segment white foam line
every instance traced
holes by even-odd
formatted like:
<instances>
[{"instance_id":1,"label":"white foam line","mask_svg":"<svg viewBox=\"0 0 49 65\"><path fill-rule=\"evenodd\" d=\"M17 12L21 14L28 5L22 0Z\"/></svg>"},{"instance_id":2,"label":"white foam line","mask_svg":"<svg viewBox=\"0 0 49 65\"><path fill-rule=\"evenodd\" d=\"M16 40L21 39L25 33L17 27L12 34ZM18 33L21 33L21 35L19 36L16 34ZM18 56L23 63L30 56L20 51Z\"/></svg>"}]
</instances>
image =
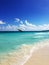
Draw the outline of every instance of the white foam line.
<instances>
[{"instance_id":1,"label":"white foam line","mask_svg":"<svg viewBox=\"0 0 49 65\"><path fill-rule=\"evenodd\" d=\"M38 44L34 45L34 46L30 51L30 55L27 55L26 57L21 64L22 65L24 65L32 55L34 51L40 49L38 48L42 48L48 45L49 47L49 43L40 42L42 43L42 44ZM43 43L44 43L45 44L43 44Z\"/></svg>"},{"instance_id":2,"label":"white foam line","mask_svg":"<svg viewBox=\"0 0 49 65\"><path fill-rule=\"evenodd\" d=\"M24 65L29 59L32 55L34 51L35 52L37 50L46 46L49 46L49 40L44 40L46 41L42 41L35 44L31 46L33 46L30 51L30 54L26 55L23 60L24 61L20 62L21 63L17 65ZM11 65L15 65L17 64L13 64ZM24 45L25 47L25 44Z\"/></svg>"}]
</instances>

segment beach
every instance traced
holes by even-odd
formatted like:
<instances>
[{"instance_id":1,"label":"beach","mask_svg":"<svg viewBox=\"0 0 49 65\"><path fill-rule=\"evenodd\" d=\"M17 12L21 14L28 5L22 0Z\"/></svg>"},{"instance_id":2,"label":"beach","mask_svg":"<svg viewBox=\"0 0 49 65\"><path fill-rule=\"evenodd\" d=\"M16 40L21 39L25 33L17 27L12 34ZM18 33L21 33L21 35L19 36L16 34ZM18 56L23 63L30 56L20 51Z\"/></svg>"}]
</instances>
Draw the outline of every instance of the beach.
<instances>
[{"instance_id":1,"label":"beach","mask_svg":"<svg viewBox=\"0 0 49 65\"><path fill-rule=\"evenodd\" d=\"M0 0L0 65L49 65L49 0Z\"/></svg>"},{"instance_id":2,"label":"beach","mask_svg":"<svg viewBox=\"0 0 49 65\"><path fill-rule=\"evenodd\" d=\"M43 40L43 41L36 43L38 44L30 45L25 45L25 44L21 46L19 50L17 50L19 51L15 50L11 52L5 53L7 54L0 55L0 65L49 65L49 40Z\"/></svg>"},{"instance_id":3,"label":"beach","mask_svg":"<svg viewBox=\"0 0 49 65\"><path fill-rule=\"evenodd\" d=\"M14 50L10 52L0 54L0 65L22 65L26 60L28 58L27 55L29 56L31 48L33 47L30 45L26 46L28 45L22 45L17 52L17 50Z\"/></svg>"},{"instance_id":4,"label":"beach","mask_svg":"<svg viewBox=\"0 0 49 65\"><path fill-rule=\"evenodd\" d=\"M39 49L33 52L35 53L32 53L32 55L24 65L49 65L49 45L45 46L44 47Z\"/></svg>"},{"instance_id":5,"label":"beach","mask_svg":"<svg viewBox=\"0 0 49 65\"><path fill-rule=\"evenodd\" d=\"M41 32L43 33L39 32L41 33L33 32L21 32L23 33L18 32L14 33L13 32L11 33L5 33L7 34L3 33L0 33L0 65L49 65L48 62L49 64L48 60L49 62L49 33L47 32Z\"/></svg>"}]
</instances>

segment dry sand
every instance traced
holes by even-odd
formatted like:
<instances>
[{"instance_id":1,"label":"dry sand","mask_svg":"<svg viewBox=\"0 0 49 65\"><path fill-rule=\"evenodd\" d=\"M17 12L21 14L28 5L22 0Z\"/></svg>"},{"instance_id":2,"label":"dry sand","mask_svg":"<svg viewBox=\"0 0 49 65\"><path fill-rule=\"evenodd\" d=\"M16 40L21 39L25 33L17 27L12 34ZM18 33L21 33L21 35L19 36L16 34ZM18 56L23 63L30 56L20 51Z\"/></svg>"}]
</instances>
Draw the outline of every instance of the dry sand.
<instances>
[{"instance_id":1,"label":"dry sand","mask_svg":"<svg viewBox=\"0 0 49 65\"><path fill-rule=\"evenodd\" d=\"M37 45L36 44L32 46L32 45L31 46L30 45L28 46L28 45L24 45L22 46L19 51L17 51L16 50L11 52L11 53L8 53L4 55L4 54L3 55L0 55L0 65L49 65L49 40L45 40L46 41L40 42L40 44L39 43ZM32 54L31 57L29 57L29 59L27 59L27 56L30 56L30 54ZM25 64L23 64L26 60L27 59L27 62ZM34 51L32 52L32 51ZM31 50L31 51L30 51ZM31 52L31 53L30 52Z\"/></svg>"},{"instance_id":2,"label":"dry sand","mask_svg":"<svg viewBox=\"0 0 49 65\"><path fill-rule=\"evenodd\" d=\"M27 59L29 60L23 65L49 65L49 46L46 46L42 48L35 51L30 58L31 59Z\"/></svg>"}]
</instances>

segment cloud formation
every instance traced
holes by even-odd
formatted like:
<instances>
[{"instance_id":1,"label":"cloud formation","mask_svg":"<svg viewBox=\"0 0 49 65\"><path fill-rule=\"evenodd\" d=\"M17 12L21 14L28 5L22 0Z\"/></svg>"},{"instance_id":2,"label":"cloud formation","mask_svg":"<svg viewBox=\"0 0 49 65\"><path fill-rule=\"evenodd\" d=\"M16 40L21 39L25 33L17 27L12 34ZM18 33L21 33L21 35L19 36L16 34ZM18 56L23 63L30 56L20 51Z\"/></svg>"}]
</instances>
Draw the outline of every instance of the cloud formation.
<instances>
[{"instance_id":1,"label":"cloud formation","mask_svg":"<svg viewBox=\"0 0 49 65\"><path fill-rule=\"evenodd\" d=\"M10 25L8 24L7 26L3 26L1 27L0 25L0 31L18 31L18 26L14 25Z\"/></svg>"},{"instance_id":2,"label":"cloud formation","mask_svg":"<svg viewBox=\"0 0 49 65\"><path fill-rule=\"evenodd\" d=\"M0 19L0 24L7 24L1 20Z\"/></svg>"},{"instance_id":3,"label":"cloud formation","mask_svg":"<svg viewBox=\"0 0 49 65\"><path fill-rule=\"evenodd\" d=\"M28 21L28 20L23 21L18 18L16 18L16 21L18 22L15 22L20 24L18 25L13 25L7 24L8 25L6 26L2 25L4 26L0 26L0 31L18 31L18 29L21 29L23 31L36 31L45 30L49 30L49 24L37 25L33 24L29 22ZM2 21L0 21L0 24L6 24L6 23Z\"/></svg>"},{"instance_id":4,"label":"cloud formation","mask_svg":"<svg viewBox=\"0 0 49 65\"><path fill-rule=\"evenodd\" d=\"M26 20L24 21L24 23L21 24L19 24L19 27L21 30L23 30L23 31L40 31L40 30L49 30L49 24L43 24L43 25L35 25L35 24L30 23ZM25 24L24 24L25 23Z\"/></svg>"},{"instance_id":5,"label":"cloud formation","mask_svg":"<svg viewBox=\"0 0 49 65\"><path fill-rule=\"evenodd\" d=\"M19 18L15 18L15 19L16 22L20 22L20 19Z\"/></svg>"},{"instance_id":6,"label":"cloud formation","mask_svg":"<svg viewBox=\"0 0 49 65\"><path fill-rule=\"evenodd\" d=\"M30 23L26 20L25 19L25 24L23 23L24 24L19 24L20 29L24 31L30 31L37 30L37 26Z\"/></svg>"},{"instance_id":7,"label":"cloud formation","mask_svg":"<svg viewBox=\"0 0 49 65\"><path fill-rule=\"evenodd\" d=\"M25 20L25 24L28 26L32 26L31 22L30 24L27 20Z\"/></svg>"}]
</instances>

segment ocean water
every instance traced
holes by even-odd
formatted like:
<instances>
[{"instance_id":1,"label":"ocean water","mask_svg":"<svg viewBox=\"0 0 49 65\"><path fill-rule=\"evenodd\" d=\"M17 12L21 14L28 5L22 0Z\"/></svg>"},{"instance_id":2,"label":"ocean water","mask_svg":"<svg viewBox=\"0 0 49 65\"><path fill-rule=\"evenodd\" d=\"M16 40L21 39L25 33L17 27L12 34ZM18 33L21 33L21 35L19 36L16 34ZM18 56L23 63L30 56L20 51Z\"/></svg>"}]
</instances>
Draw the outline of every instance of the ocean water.
<instances>
[{"instance_id":1,"label":"ocean water","mask_svg":"<svg viewBox=\"0 0 49 65\"><path fill-rule=\"evenodd\" d=\"M33 52L39 48L42 48L43 46L48 44L49 46L49 32L0 32L0 65L24 65L25 62L29 59Z\"/></svg>"},{"instance_id":2,"label":"ocean water","mask_svg":"<svg viewBox=\"0 0 49 65\"><path fill-rule=\"evenodd\" d=\"M10 32L12 33L8 32L4 32L0 33L0 53L4 53L9 51L17 49L18 51L18 47L19 49L21 45L27 44L27 45L36 43L43 40L48 39L49 39L49 32Z\"/></svg>"}]
</instances>

